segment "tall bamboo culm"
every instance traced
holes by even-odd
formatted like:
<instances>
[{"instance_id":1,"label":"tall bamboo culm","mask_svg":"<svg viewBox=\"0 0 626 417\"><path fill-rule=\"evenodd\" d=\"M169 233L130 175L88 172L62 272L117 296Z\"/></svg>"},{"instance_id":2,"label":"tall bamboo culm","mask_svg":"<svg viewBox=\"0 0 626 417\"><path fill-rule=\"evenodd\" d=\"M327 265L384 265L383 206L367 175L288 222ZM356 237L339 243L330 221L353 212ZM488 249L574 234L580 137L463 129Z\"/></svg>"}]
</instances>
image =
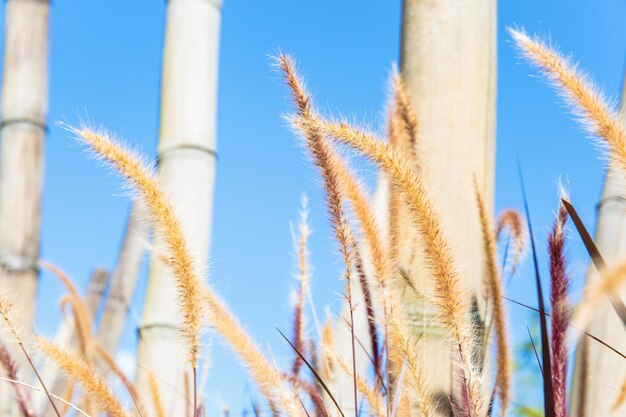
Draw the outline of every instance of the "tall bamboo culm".
<instances>
[{"instance_id":1,"label":"tall bamboo culm","mask_svg":"<svg viewBox=\"0 0 626 417\"><path fill-rule=\"evenodd\" d=\"M459 274L469 294L479 307L480 316L484 319L484 288L485 266L480 222L475 200L473 180L474 175L488 211L493 211L495 150L496 70L496 0L483 0L439 1L403 0L400 70L412 100L419 123L418 153L420 161L419 171L438 211L452 251L452 257L458 261ZM448 399L458 384L458 374L454 373L453 356L435 319L433 309L412 299L407 299L416 332L423 333L424 354L435 367L427 367L428 382L445 415L450 415ZM433 282L429 274L418 237L417 250L413 253L399 253L399 263L410 270L428 292Z\"/></svg>"},{"instance_id":2,"label":"tall bamboo culm","mask_svg":"<svg viewBox=\"0 0 626 417\"><path fill-rule=\"evenodd\" d=\"M612 415L613 402L606 399L612 398L626 379L626 361L601 345L583 337L576 354L571 401L571 417L619 415L619 411ZM626 211L624 205L626 197L626 173L611 165L607 172L602 196L597 206L597 221L595 241L600 252L610 268L626 256ZM626 351L626 334L622 323L608 299L597 313L587 331L621 352ZM623 123L626 123L626 74L625 72L620 111ZM591 265L586 282L591 283L601 278L595 266ZM623 288L617 296L626 301L626 289Z\"/></svg>"},{"instance_id":3,"label":"tall bamboo culm","mask_svg":"<svg viewBox=\"0 0 626 417\"><path fill-rule=\"evenodd\" d=\"M98 334L98 340L102 346L113 358L117 352L127 320L130 304L136 288L139 275L146 248L150 227L147 213L143 203L139 201L135 201L130 211L123 240L116 265L112 275L108 297L105 302Z\"/></svg>"},{"instance_id":4,"label":"tall bamboo culm","mask_svg":"<svg viewBox=\"0 0 626 417\"><path fill-rule=\"evenodd\" d=\"M169 0L167 4L161 91L160 135L158 149L158 172L181 219L183 229L186 234L199 268L203 268L208 260L216 155L216 113L217 81L221 4L220 0ZM145 399L149 397L150 387L148 374L153 373L158 384L163 404L170 417L186 417L189 411L185 398L185 378L191 378L191 369L187 360L187 350L181 331L181 317L175 284L171 272L159 257L158 251L152 255L147 292L141 325L138 358L138 383Z\"/></svg>"},{"instance_id":5,"label":"tall bamboo culm","mask_svg":"<svg viewBox=\"0 0 626 417\"><path fill-rule=\"evenodd\" d=\"M32 332L35 315L35 299L38 274L37 261L39 256L41 219L41 201L43 181L44 140L46 133L46 117L48 106L48 24L49 4L48 0L7 0L5 8L4 58L0 131L0 261L2 268L0 276L0 290L7 292L20 307L16 312L15 322L26 338ZM4 390L9 388L6 383L0 386L0 415L7 416L11 405Z\"/></svg>"}]
</instances>

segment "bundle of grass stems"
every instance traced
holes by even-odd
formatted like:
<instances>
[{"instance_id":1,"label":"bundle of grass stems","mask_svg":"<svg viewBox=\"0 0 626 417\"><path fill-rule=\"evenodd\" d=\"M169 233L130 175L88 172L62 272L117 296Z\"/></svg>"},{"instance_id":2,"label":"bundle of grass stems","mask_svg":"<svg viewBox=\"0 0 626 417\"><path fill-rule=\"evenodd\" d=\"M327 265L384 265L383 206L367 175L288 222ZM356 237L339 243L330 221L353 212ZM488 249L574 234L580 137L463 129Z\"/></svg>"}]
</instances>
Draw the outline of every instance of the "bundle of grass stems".
<instances>
[{"instance_id":1,"label":"bundle of grass stems","mask_svg":"<svg viewBox=\"0 0 626 417\"><path fill-rule=\"evenodd\" d=\"M321 176L330 222L343 263L344 297L351 308L348 326L352 331L352 361L339 357L333 347L332 318L312 338L307 336L305 312L310 301L307 212L304 207L294 237L299 283L294 305L292 333L284 337L294 351L289 368L279 369L268 352L264 352L199 273L176 213L166 193L149 164L102 131L85 126L69 129L81 142L131 186L150 214L157 253L169 266L176 284L183 316L189 366L194 382L187 399L190 417L206 415L206 394L199 383L198 364L204 348L201 335L206 326L214 329L246 367L273 415L326 417L362 414L381 417L442 415L442 408L451 409L456 416L479 417L512 412L512 353L508 336L503 277L505 267L514 270L520 262L528 239L536 253L528 219L514 209L504 210L496 220L488 213L481 194L476 190L477 218L483 233L490 317L489 334L477 341L456 260L450 254L447 232L430 197L432 192L419 169L419 123L400 75L392 75L387 135L384 139L344 121L330 119L317 112L291 57L280 53L275 59L291 93L294 111L287 120L301 138ZM0 300L0 311L13 340L3 340L0 346L0 362L6 373L2 380L13 385L20 414L26 417L38 416L30 400L35 390L46 394L57 417L69 414L88 416L167 416L155 378L150 378L151 395L143 397L93 335L93 317L69 278L52 263L40 263L56 274L69 289L63 305L69 307L80 343L68 351L41 337L30 345L21 340L11 318L16 308L7 297ZM588 287L576 311L570 301L565 252L566 223L575 212L564 193L555 197L559 207L548 240L550 279L549 308L544 305L541 285L537 285L541 330L540 348L545 416L564 417L568 415L568 352L572 344L591 336L583 330L607 295L615 294L626 280L626 261L602 272L605 278ZM430 390L426 370L436 366L425 357L419 340L400 302L402 286L424 298L418 278L397 261L397 248L404 243L397 238L394 211L403 210L422 241L435 292L428 299L453 348L457 387L449 398L439 398ZM517 29L509 32L524 56L541 69L565 98L590 134L608 149L610 160L622 173L626 168L626 134L623 123L594 86L566 59L549 46ZM381 223L368 193L340 151L343 146L372 162L389 182L395 206L391 206L387 225ZM66 392L50 392L31 354L36 349L46 361L56 363L69 382ZM353 284L358 283L363 289L370 341L359 341L354 334ZM339 403L333 394L333 380L339 372L352 378L354 396L349 405ZM365 342L371 353L371 373L359 374L355 365L356 352ZM495 350L493 367L481 366L475 345L489 350L492 339ZM20 370L8 346L16 340L32 369ZM626 412L626 382L613 400L613 410ZM33 370L39 381L31 384L19 377ZM111 388L116 380L124 387L123 392ZM607 345L606 349L624 357L623 353ZM506 251L498 250L506 240Z\"/></svg>"}]
</instances>

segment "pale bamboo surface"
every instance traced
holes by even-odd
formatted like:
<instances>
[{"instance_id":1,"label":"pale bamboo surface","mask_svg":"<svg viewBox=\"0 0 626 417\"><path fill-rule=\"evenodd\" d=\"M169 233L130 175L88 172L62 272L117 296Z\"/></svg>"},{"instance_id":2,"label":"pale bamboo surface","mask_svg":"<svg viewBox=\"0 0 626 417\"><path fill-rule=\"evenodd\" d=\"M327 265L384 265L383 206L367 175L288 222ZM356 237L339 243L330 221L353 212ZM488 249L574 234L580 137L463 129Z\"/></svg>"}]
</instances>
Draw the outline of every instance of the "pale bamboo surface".
<instances>
[{"instance_id":1,"label":"pale bamboo surface","mask_svg":"<svg viewBox=\"0 0 626 417\"><path fill-rule=\"evenodd\" d=\"M495 164L496 56L496 0L436 1L404 0L402 14L401 75L405 81L418 118L420 132L417 144L420 171L439 214L466 289L483 314L485 295L483 285L485 270L482 235L473 182L475 175L488 210L493 211ZM406 307L413 318L416 333L423 334L424 356L428 358L426 368L428 385L439 402L442 415L451 415L449 399L458 380L453 367L454 359L446 341L446 335L436 319L436 311L415 298L407 290ZM403 216L404 225L400 227L399 264L419 278L424 289L432 288L432 280L426 268L419 241L415 243L415 233L407 217ZM374 198L381 226L385 224L389 213L382 207L389 198L389 186L382 177ZM346 405L352 390L351 381L341 374L332 386ZM350 334L340 326L335 331L335 346L349 344ZM358 372L363 374L370 364L365 355L358 355ZM355 327L359 339L368 341L367 329L357 323ZM339 351L344 360L351 357L351 352ZM398 415L406 415L406 410L400 410Z\"/></svg>"},{"instance_id":2,"label":"pale bamboo surface","mask_svg":"<svg viewBox=\"0 0 626 417\"><path fill-rule=\"evenodd\" d=\"M401 73L409 91L420 125L420 134L417 145L425 185L432 196L435 208L439 214L465 287L481 307L484 303L483 278L485 274L483 244L472 179L475 175L488 211L493 211L494 189L496 85L496 0L429 1L404 0L402 14ZM444 415L449 414L448 399L458 384L452 365L454 360L430 307L408 296L407 307L414 314L416 331L423 334L428 385L440 402ZM412 263L410 253L402 262L420 281L427 293L433 285L418 243L417 252Z\"/></svg>"},{"instance_id":3,"label":"pale bamboo surface","mask_svg":"<svg viewBox=\"0 0 626 417\"><path fill-rule=\"evenodd\" d=\"M205 275L209 249L215 167L217 74L221 3L214 0L169 0L167 9L161 92L161 116L158 152L159 158L159 177L163 182L182 221L183 229L188 236L192 252L198 263L197 268ZM138 358L138 386L146 399L150 391L148 374L153 373L156 377L164 406L170 417L185 417L188 410L184 397L185 387L184 378L192 372L187 362L187 349L180 332L181 320L174 281L168 268L160 261L157 253L152 256L145 305L141 324Z\"/></svg>"},{"instance_id":4,"label":"pale bamboo surface","mask_svg":"<svg viewBox=\"0 0 626 417\"><path fill-rule=\"evenodd\" d=\"M496 0L475 0L426 2L418 0L404 0L402 15L401 70L417 114L420 132L417 144L420 166L416 167L424 176L424 183L432 197L443 224L468 295L474 298L480 312L485 313L483 279L485 271L482 235L473 182L475 175L488 210L493 211L495 163L496 57ZM416 333L423 334L424 356L428 358L426 368L428 385L439 402L442 415L451 415L449 399L458 380L453 367L454 359L446 341L445 332L437 322L435 308L415 298L407 290L406 307L413 318ZM419 241L415 243L415 233L407 216L402 216L404 223L400 228L399 265L418 277L424 289L432 288L432 280L426 268ZM389 200L389 186L382 177L374 198L381 226L386 224L388 213L381 203ZM346 375L340 375L332 385L346 405L353 387ZM349 345L350 334L339 325L335 332L335 346ZM358 355L358 373L363 374L371 364L365 355ZM357 323L355 327L359 339L368 341L367 329ZM346 360L351 357L351 352L339 350L339 354ZM400 410L399 415L406 415L406 410Z\"/></svg>"},{"instance_id":5,"label":"pale bamboo surface","mask_svg":"<svg viewBox=\"0 0 626 417\"><path fill-rule=\"evenodd\" d=\"M103 299L104 294L109 282L110 276L109 272L107 270L100 268L95 268L92 273L85 296L85 304L92 317L95 317Z\"/></svg>"},{"instance_id":6,"label":"pale bamboo surface","mask_svg":"<svg viewBox=\"0 0 626 417\"><path fill-rule=\"evenodd\" d=\"M43 142L45 135L45 121L47 109L47 66L48 2L29 0L11 0L6 2L4 70L2 97L2 115L1 130L2 140L0 174L0 255L4 272L2 279L2 288L17 294L15 300L33 300L36 285L37 269L40 241L40 225L43 164ZM25 330L32 327L35 303L28 302L20 310L15 322Z\"/></svg>"},{"instance_id":7,"label":"pale bamboo surface","mask_svg":"<svg viewBox=\"0 0 626 417\"><path fill-rule=\"evenodd\" d=\"M593 340L586 340L586 350L577 350L574 372L571 401L571 416L620 416L626 414L626 406L613 411L611 409L620 387L626 377L626 361L620 357ZM626 173L614 167L610 167L606 175L602 196L597 208L597 221L595 241L599 251L607 263L609 268L626 257ZM620 319L607 299L590 324L587 331L621 352L626 352L626 332ZM623 85L620 113L624 123L626 123L626 84ZM591 264L586 282L590 283L601 278L593 264ZM622 289L619 295L622 300L626 300L626 289ZM584 399L580 392L586 392Z\"/></svg>"},{"instance_id":8,"label":"pale bamboo surface","mask_svg":"<svg viewBox=\"0 0 626 417\"><path fill-rule=\"evenodd\" d=\"M138 201L133 202L116 266L112 274L109 293L104 305L98 335L98 340L103 348L114 357L117 351L127 320L130 304L135 291L143 259L145 253L150 226L145 207L142 202Z\"/></svg>"},{"instance_id":9,"label":"pale bamboo surface","mask_svg":"<svg viewBox=\"0 0 626 417\"><path fill-rule=\"evenodd\" d=\"M43 154L48 102L48 21L49 5L48 1L23 0L8 0L5 7L4 58L0 134L1 139L0 160L0 261L3 270L0 276L0 290L21 307L16 310L15 323L26 339L32 332L35 315L35 298L38 274L37 263L40 245L41 211L41 198L43 182ZM10 415L11 402L7 398L7 384L0 384L0 416ZM14 355L20 360L23 369L22 355Z\"/></svg>"}]
</instances>

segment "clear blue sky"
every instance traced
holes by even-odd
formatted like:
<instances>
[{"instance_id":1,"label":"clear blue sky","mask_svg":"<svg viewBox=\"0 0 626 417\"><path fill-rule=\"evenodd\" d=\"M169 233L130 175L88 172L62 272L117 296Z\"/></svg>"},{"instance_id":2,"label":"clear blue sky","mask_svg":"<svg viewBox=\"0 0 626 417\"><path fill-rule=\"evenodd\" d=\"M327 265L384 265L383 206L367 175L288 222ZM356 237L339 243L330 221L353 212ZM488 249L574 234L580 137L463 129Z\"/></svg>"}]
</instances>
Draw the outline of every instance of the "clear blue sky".
<instances>
[{"instance_id":1,"label":"clear blue sky","mask_svg":"<svg viewBox=\"0 0 626 417\"><path fill-rule=\"evenodd\" d=\"M320 309L327 303L334 310L340 303L337 264L314 171L304 159L300 146L279 116L290 109L286 91L267 57L279 48L297 57L321 108L357 118L376 128L381 126L387 79L391 65L398 61L400 1L224 1L219 69L218 162L211 275L210 282L262 344L270 344L278 358L288 352L273 326L288 328L290 290L294 289L289 221L296 219L301 193L311 196L312 260L315 268L313 289ZM95 265L113 268L129 205L117 179L84 155L56 121L76 122L81 114L123 136L148 155L154 155L157 137L158 99L165 2L141 0L56 1L52 3L51 26L50 134L47 139L42 256L66 269L82 285ZM498 13L497 209L521 206L515 159L518 154L525 167L529 200L541 252L557 201L555 185L560 176L570 182L572 198L588 226L594 225L594 206L599 196L604 167L598 153L572 121L553 92L545 84L528 75L537 73L518 59L503 29L513 24L551 37L564 52L573 54L612 98L619 95L626 47L626 5L622 0L584 1L502 1ZM210 388L218 393L210 399L212 410L226 402L239 414L239 403L247 401L246 375L216 342L211 353L213 360ZM38 326L43 333L52 334L58 319L59 285L46 274L41 281ZM570 240L570 265L578 289L587 261L575 235ZM530 269L528 264L508 289L520 300L535 303L529 288ZM523 342L528 314L511 306L515 319L514 334ZM134 325L129 326L125 346L126 350L134 347Z\"/></svg>"}]
</instances>

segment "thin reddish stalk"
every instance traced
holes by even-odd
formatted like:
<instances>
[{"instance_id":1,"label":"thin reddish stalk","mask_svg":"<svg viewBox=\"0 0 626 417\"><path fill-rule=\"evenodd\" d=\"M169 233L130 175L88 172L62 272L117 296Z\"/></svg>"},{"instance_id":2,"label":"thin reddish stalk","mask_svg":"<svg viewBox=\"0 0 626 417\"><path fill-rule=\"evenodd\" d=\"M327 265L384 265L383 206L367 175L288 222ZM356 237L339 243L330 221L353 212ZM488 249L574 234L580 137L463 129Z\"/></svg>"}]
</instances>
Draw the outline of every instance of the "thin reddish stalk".
<instances>
[{"instance_id":1,"label":"thin reddish stalk","mask_svg":"<svg viewBox=\"0 0 626 417\"><path fill-rule=\"evenodd\" d=\"M305 352L305 347L303 342L302 331L302 319L303 307L301 303L298 301L294 307L293 330L292 342L299 352ZM291 375L289 379L295 382L298 378L303 362L299 355L295 354L293 359Z\"/></svg>"},{"instance_id":2,"label":"thin reddish stalk","mask_svg":"<svg viewBox=\"0 0 626 417\"><path fill-rule=\"evenodd\" d=\"M5 322L11 334L14 338L23 354L27 360L37 380L40 384L57 417L61 417L60 413L56 404L53 400L51 395L37 368L34 363L15 327L11 318L12 306L8 301L3 298L0 298L0 315Z\"/></svg>"},{"instance_id":3,"label":"thin reddish stalk","mask_svg":"<svg viewBox=\"0 0 626 417\"><path fill-rule=\"evenodd\" d=\"M329 417L322 395L316 386L312 384L307 381L299 380L298 383L301 388L306 392L310 399L315 409L316 414L315 415L319 417Z\"/></svg>"},{"instance_id":4,"label":"thin reddish stalk","mask_svg":"<svg viewBox=\"0 0 626 417\"><path fill-rule=\"evenodd\" d=\"M319 127L309 126L299 129L316 166L319 168L325 189L327 206L332 227L339 245L338 249L345 264L344 278L345 282L345 295L349 306L350 314L351 340L353 375L354 402L355 412L358 408L356 370L356 350L355 346L353 305L351 283L351 276L354 265L353 237L347 217L343 208L344 198L339 187L338 173L332 163L331 152ZM310 96L305 90L296 72L294 63L290 56L280 55L278 60L286 82L292 93L292 98L298 117L312 122L315 118L311 105Z\"/></svg>"},{"instance_id":5,"label":"thin reddish stalk","mask_svg":"<svg viewBox=\"0 0 626 417\"><path fill-rule=\"evenodd\" d=\"M352 360L353 387L354 391L354 406L355 414L358 413L358 398L357 394L358 390L357 384L356 363L356 351L355 344L354 323L353 306L351 294L350 282L348 279L347 288L347 293L348 301L350 312L350 324L351 338Z\"/></svg>"},{"instance_id":6,"label":"thin reddish stalk","mask_svg":"<svg viewBox=\"0 0 626 417\"><path fill-rule=\"evenodd\" d=\"M375 318L375 314L370 287L360 254L360 252L354 243L353 248L355 256L355 267L363 293L364 302L367 318L372 354L372 360L374 367L375 375L378 375L381 368L381 363L379 351L379 344Z\"/></svg>"},{"instance_id":7,"label":"thin reddish stalk","mask_svg":"<svg viewBox=\"0 0 626 417\"><path fill-rule=\"evenodd\" d=\"M4 344L0 344L0 363L4 368L8 379L18 381L18 367L10 352ZM36 417L32 411L30 397L22 385L12 383L13 388L14 388L18 405L23 417Z\"/></svg>"},{"instance_id":8,"label":"thin reddish stalk","mask_svg":"<svg viewBox=\"0 0 626 417\"><path fill-rule=\"evenodd\" d=\"M198 416L198 403L197 382L197 368L193 366L193 416L196 417Z\"/></svg>"},{"instance_id":9,"label":"thin reddish stalk","mask_svg":"<svg viewBox=\"0 0 626 417\"><path fill-rule=\"evenodd\" d=\"M298 291L296 297L293 314L293 330L292 341L298 352L305 352L306 348L304 340L304 309L305 297L308 291L308 282L309 276L307 246L307 241L309 235L307 205L307 199L303 196L302 203L302 208L300 214L300 220L298 226L298 234L294 234L294 240L296 252L298 268L298 272L297 277L299 285ZM292 364L292 374L290 379L294 382L298 380L303 361L299 354L294 354L294 358Z\"/></svg>"},{"instance_id":10,"label":"thin reddish stalk","mask_svg":"<svg viewBox=\"0 0 626 417\"><path fill-rule=\"evenodd\" d=\"M511 209L506 209L501 212L496 221L496 236L499 239L504 230L508 229L510 238L512 241L512 246L513 258L510 266L512 275L514 274L523 254L526 245L525 226L523 217L517 210ZM505 257L509 254L505 252Z\"/></svg>"},{"instance_id":11,"label":"thin reddish stalk","mask_svg":"<svg viewBox=\"0 0 626 417\"><path fill-rule=\"evenodd\" d=\"M565 207L561 204L559 208L552 232L548 235L548 247L550 258L550 300L552 312L551 317L551 330L552 376L554 393L555 417L567 417L567 332L572 313L568 297L568 292L570 284L570 279L566 270L565 247L565 234L564 229L568 216Z\"/></svg>"}]
</instances>

